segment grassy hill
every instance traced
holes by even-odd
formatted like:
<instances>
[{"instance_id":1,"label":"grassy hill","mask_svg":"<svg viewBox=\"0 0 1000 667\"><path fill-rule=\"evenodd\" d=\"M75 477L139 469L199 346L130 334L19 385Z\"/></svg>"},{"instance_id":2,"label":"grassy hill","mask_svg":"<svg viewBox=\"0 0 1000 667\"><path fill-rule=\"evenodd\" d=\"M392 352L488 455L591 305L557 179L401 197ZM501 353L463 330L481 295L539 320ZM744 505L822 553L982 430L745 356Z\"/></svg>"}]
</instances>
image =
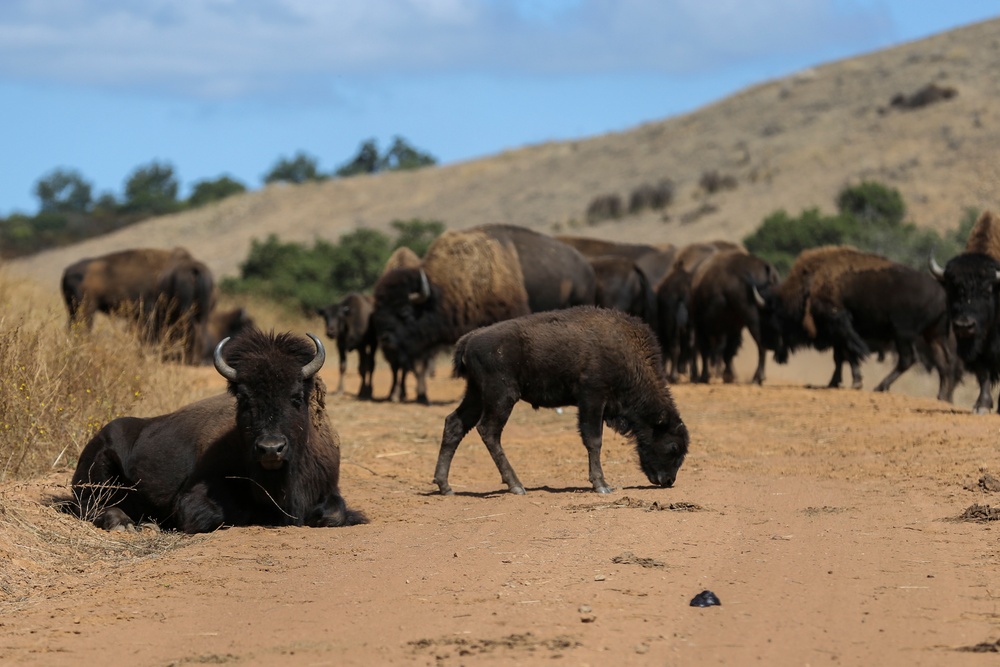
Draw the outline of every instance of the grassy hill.
<instances>
[{"instance_id":1,"label":"grassy hill","mask_svg":"<svg viewBox=\"0 0 1000 667\"><path fill-rule=\"evenodd\" d=\"M965 207L1000 208L1000 45L1000 20L992 20L879 52L815 67L785 78L761 83L693 112L598 137L536 145L453 165L295 186L271 186L194 211L152 219L107 236L8 263L11 272L55 286L64 266L79 258L130 247L186 245L219 275L234 275L252 240L274 233L287 240L333 239L360 226L385 230L393 219L435 218L456 229L489 222L515 223L545 231L680 244L710 238L740 239L779 207L794 214L813 205L832 212L834 195L845 185L872 178L900 190L909 208L909 221L943 230L956 225ZM668 178L676 184L674 201L667 209L588 226L583 220L586 207L595 195L617 193L625 199L634 188ZM952 98L910 111L889 106L894 95L909 96L931 83L958 91ZM698 183L709 171L736 178L736 188L709 194Z\"/></svg>"}]
</instances>

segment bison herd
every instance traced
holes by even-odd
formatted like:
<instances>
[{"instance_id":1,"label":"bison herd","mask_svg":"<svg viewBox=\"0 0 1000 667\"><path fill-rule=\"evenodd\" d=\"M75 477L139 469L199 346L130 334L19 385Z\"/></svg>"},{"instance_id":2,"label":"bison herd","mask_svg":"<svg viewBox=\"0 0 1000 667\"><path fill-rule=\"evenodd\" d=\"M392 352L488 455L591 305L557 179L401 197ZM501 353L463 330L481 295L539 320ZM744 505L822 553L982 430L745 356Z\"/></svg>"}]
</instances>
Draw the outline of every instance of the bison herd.
<instances>
[{"instance_id":1,"label":"bison herd","mask_svg":"<svg viewBox=\"0 0 1000 667\"><path fill-rule=\"evenodd\" d=\"M987 211L979 217L964 252L941 268L932 257L925 272L849 246L826 246L802 252L783 279L769 262L730 242L697 243L681 248L543 234L513 225L488 225L441 234L422 259L403 249L392 256L371 295L353 294L317 312L338 350L341 393L348 351L358 351L361 384L357 397L370 400L377 347L394 371L390 400L406 400L405 375L417 377L416 401L427 403L426 377L438 352L454 345L454 375L467 381L463 400L446 419L433 482L447 495L450 463L462 438L476 427L510 492L525 493L499 442L513 405L522 400L536 407L578 406L578 427L589 458L589 479L595 491L609 492L600 461L603 424L633 439L642 470L653 485L671 487L688 449L688 434L667 388L686 374L692 382L734 381L733 361L746 331L757 346L756 384L764 383L767 350L781 363L804 346L833 352L834 367L829 386L841 386L843 362L850 365L853 388L861 388L860 363L872 353L894 355L897 363L874 389L884 391L917 362L939 375L938 399L949 401L966 368L975 374L981 388L974 412L992 411L991 388L1000 378L1000 219ZM62 286L71 323L89 326L96 311L127 314L146 341L183 340L181 359L195 364L208 356L228 383L229 392L151 419L121 418L106 425L84 449L72 482L81 515L110 530L147 519L190 532L251 523L333 526L365 522L364 514L348 509L338 491L339 441L325 414L323 384L316 375L326 355L319 340L260 333L242 310L216 314L211 272L182 249L128 251L77 262L65 270Z\"/></svg>"}]
</instances>

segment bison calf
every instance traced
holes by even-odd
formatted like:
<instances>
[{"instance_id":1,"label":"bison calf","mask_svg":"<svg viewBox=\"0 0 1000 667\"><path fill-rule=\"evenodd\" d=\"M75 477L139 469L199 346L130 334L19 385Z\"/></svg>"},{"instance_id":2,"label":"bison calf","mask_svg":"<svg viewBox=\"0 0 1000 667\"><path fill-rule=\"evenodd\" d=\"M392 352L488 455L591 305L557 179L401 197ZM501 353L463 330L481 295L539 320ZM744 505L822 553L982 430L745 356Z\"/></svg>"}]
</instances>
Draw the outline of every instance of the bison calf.
<instances>
[{"instance_id":1,"label":"bison calf","mask_svg":"<svg viewBox=\"0 0 1000 667\"><path fill-rule=\"evenodd\" d=\"M444 495L452 493L448 480L451 461L460 442L475 425L510 492L524 495L525 489L505 457L499 436L515 404L521 399L537 407L579 406L578 427L589 458L589 478L595 491L606 494L612 491L605 480L600 459L603 423L636 441L640 465L651 483L670 488L688 450L688 432L679 415L666 384L659 347L650 328L637 319L616 311L583 306L564 310L534 314L502 322L470 332L458 340L454 357L454 374L467 380L465 395L457 409L446 418L434 481Z\"/></svg>"}]
</instances>

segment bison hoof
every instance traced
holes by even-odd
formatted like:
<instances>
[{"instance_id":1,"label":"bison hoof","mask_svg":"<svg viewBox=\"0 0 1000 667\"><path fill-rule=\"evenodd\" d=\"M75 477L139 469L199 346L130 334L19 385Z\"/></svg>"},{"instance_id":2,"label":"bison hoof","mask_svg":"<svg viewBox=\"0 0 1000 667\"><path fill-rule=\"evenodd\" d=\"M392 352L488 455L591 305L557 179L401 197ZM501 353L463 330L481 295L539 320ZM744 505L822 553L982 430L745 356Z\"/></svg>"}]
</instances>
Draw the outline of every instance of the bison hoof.
<instances>
[{"instance_id":1,"label":"bison hoof","mask_svg":"<svg viewBox=\"0 0 1000 667\"><path fill-rule=\"evenodd\" d=\"M422 405L429 405L430 403L428 398L425 393L424 395L418 395L416 398L416 402Z\"/></svg>"},{"instance_id":2,"label":"bison hoof","mask_svg":"<svg viewBox=\"0 0 1000 667\"><path fill-rule=\"evenodd\" d=\"M523 486L518 485L509 487L509 493L517 495L525 495L526 492Z\"/></svg>"},{"instance_id":3,"label":"bison hoof","mask_svg":"<svg viewBox=\"0 0 1000 667\"><path fill-rule=\"evenodd\" d=\"M614 492L614 488L606 485L594 486L595 492L603 494L608 494Z\"/></svg>"},{"instance_id":4,"label":"bison hoof","mask_svg":"<svg viewBox=\"0 0 1000 667\"><path fill-rule=\"evenodd\" d=\"M990 406L975 406L973 410L973 414L985 415L990 414L992 410Z\"/></svg>"},{"instance_id":5,"label":"bison hoof","mask_svg":"<svg viewBox=\"0 0 1000 667\"><path fill-rule=\"evenodd\" d=\"M450 486L446 483L442 484L438 483L440 495L454 495L454 492Z\"/></svg>"}]
</instances>

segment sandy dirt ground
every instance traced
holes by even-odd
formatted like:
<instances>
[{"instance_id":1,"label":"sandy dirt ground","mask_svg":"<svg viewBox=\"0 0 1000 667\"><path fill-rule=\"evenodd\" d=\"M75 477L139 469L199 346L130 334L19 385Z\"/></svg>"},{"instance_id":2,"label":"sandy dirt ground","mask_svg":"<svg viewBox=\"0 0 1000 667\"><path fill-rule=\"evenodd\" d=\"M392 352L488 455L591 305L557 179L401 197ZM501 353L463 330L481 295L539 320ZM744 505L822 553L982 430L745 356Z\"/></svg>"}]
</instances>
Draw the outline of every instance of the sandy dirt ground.
<instances>
[{"instance_id":1,"label":"sandy dirt ground","mask_svg":"<svg viewBox=\"0 0 1000 667\"><path fill-rule=\"evenodd\" d=\"M922 387L907 394L806 388L801 375L829 376L828 357L813 368L774 367L765 386L677 384L672 392L691 433L691 450L673 489L649 487L630 444L606 428L603 466L616 491L603 497L588 489L585 451L575 430L575 407L559 412L518 405L505 432L505 451L529 492L522 498L505 493L493 464L474 431L459 448L450 477L458 495L442 498L431 482L443 419L455 406L464 385L448 377L446 359L430 384L431 406L358 401L350 395L329 397L329 407L343 440L342 490L349 504L368 513L370 525L342 529L248 528L178 539L176 547L117 568L91 563L43 578L25 599L0 606L0 662L4 665L602 665L982 665L1000 646L1000 547L996 522L961 519L971 506L995 503L990 471L1000 472L997 456L1000 417L970 415L971 399L961 394L955 406L934 401ZM19 488L21 493L65 493L68 471ZM191 378L210 391L223 386L212 369L194 369ZM702 590L714 591L722 605L699 609L688 604ZM376 395L388 392L387 370L376 374ZM118 534L123 549L141 536ZM322 374L335 387L336 371L328 367ZM910 382L930 384L931 378L915 374Z\"/></svg>"}]
</instances>

